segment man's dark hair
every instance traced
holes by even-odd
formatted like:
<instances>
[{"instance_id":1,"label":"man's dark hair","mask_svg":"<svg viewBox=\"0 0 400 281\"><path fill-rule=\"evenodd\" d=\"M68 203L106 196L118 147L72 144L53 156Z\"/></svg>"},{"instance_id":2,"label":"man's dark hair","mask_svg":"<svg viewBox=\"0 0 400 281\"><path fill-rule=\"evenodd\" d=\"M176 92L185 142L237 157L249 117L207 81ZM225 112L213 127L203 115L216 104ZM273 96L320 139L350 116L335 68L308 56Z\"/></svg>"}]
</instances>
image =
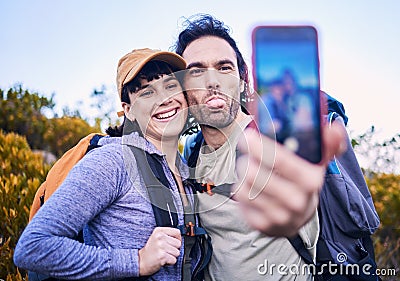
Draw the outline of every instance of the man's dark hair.
<instances>
[{"instance_id":1,"label":"man's dark hair","mask_svg":"<svg viewBox=\"0 0 400 281\"><path fill-rule=\"evenodd\" d=\"M246 64L240 51L239 50L235 41L230 35L230 29L223 22L216 19L213 16L205 14L198 14L186 20L184 24L184 30L180 32L178 39L175 45L175 52L181 56L185 50L190 43L202 37L207 36L213 36L218 37L226 41L232 48L236 54L239 73L240 78L245 82L245 91L241 93L241 97L242 103L245 101L249 94L248 89L249 78L248 73L248 68Z\"/></svg>"}]
</instances>

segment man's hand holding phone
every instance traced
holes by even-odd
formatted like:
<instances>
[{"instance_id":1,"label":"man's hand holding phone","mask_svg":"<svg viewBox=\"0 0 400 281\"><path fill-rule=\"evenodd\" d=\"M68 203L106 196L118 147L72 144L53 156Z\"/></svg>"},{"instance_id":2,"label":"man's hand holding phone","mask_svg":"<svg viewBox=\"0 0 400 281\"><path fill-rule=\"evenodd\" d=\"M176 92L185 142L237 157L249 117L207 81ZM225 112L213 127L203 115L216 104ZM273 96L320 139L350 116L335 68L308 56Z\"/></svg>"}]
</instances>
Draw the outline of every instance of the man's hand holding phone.
<instances>
[{"instance_id":1,"label":"man's hand holding phone","mask_svg":"<svg viewBox=\"0 0 400 281\"><path fill-rule=\"evenodd\" d=\"M239 142L239 146L242 156L237 160L236 167L239 178L238 185L235 189L235 199L240 202L245 216L249 224L253 227L270 236L282 236L289 237L295 235L303 225L307 223L315 213L318 203L318 197L325 175L326 166L333 157L342 153L346 146L345 137L346 133L342 126L334 124L330 127L324 126L322 130L324 142L323 144L324 150L323 160L319 164L314 164L297 155L282 145L259 133L253 129L247 129Z\"/></svg>"},{"instance_id":2,"label":"man's hand holding phone","mask_svg":"<svg viewBox=\"0 0 400 281\"><path fill-rule=\"evenodd\" d=\"M326 166L330 159L341 151L345 134L342 127L333 126L329 128L322 126L322 112L319 77L319 60L316 28L309 26L259 26L253 30L253 69L255 88L258 94L249 105L250 111L255 118L256 129L248 129L239 143L239 148L243 154L238 160L236 168L240 180L235 189L235 198L242 203L244 213L250 225L271 236L293 236L316 212L319 199L319 192L323 184Z\"/></svg>"}]
</instances>

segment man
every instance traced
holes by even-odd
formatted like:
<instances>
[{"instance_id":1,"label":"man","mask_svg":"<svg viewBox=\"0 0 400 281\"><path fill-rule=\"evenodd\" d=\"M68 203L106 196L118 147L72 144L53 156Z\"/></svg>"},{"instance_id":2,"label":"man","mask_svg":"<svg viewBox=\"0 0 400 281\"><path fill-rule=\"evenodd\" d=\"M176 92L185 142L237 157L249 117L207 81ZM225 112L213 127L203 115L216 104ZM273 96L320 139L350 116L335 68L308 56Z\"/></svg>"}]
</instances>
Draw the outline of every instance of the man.
<instances>
[{"instance_id":1,"label":"man","mask_svg":"<svg viewBox=\"0 0 400 281\"><path fill-rule=\"evenodd\" d=\"M196 180L201 183L212 183L216 185L237 183L235 190L235 200L215 192L211 197L210 192L199 194L199 212L203 225L211 236L214 250L207 279L214 280L275 280L308 280L312 278L310 274L290 273L286 270L287 276L281 266L279 271L268 272L265 268L274 264L276 270L281 264L286 266L297 265L299 269L304 262L286 237L271 237L266 235L285 236L292 236L298 233L312 254L317 240L318 224L316 209L318 202L318 193L323 183L325 167L309 163L266 137L261 137L250 129L242 139L240 135L252 119L242 111L240 104L241 94L246 93L248 82L248 74L247 67L241 54L223 23L209 16L202 16L188 23L185 30L180 33L176 46L176 52L186 60L188 72L184 80L190 111L201 126L201 133L188 138L185 149L186 159L195 151L196 143L201 142L201 147L197 148L198 156L195 172ZM326 160L339 151L343 131L334 128L325 132L331 142L325 144ZM235 171L236 147L238 142L243 155L236 164L237 175ZM250 196L250 189L260 191L256 196ZM253 228L260 229L262 233Z\"/></svg>"}]
</instances>

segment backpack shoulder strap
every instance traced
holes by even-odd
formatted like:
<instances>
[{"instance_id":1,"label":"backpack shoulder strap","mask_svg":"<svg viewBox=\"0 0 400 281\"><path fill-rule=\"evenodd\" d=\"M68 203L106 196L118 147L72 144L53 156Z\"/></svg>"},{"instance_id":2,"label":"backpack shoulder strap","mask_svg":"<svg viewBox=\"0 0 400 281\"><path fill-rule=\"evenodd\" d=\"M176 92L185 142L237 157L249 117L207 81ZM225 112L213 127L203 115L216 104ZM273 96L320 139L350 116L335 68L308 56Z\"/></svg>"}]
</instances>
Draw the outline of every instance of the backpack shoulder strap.
<instances>
[{"instance_id":1,"label":"backpack shoulder strap","mask_svg":"<svg viewBox=\"0 0 400 281\"><path fill-rule=\"evenodd\" d=\"M157 226L175 227L180 229L182 235L194 236L205 235L206 231L202 228L195 225L179 225L178 220L177 212L172 195L171 187L160 162L155 158L158 156L147 153L141 149L130 145L131 150L135 157L139 172L141 173L144 182L147 189L150 201L151 202Z\"/></svg>"},{"instance_id":2,"label":"backpack shoulder strap","mask_svg":"<svg viewBox=\"0 0 400 281\"><path fill-rule=\"evenodd\" d=\"M178 226L178 218L176 208L173 199L171 191L169 187L169 183L165 175L162 165L154 158L156 157L134 146L130 146L131 150L135 157L138 169L143 178L153 210L157 226L176 227Z\"/></svg>"},{"instance_id":3,"label":"backpack shoulder strap","mask_svg":"<svg viewBox=\"0 0 400 281\"><path fill-rule=\"evenodd\" d=\"M77 145L76 145L65 153L63 155L60 159L57 160L48 173L45 181L41 185L37 191L34 198L31 208L29 218L29 222L36 213L40 207L54 192L61 184L65 179L69 172L76 163L86 154L91 143L92 139L97 139L96 146L99 139L105 135L93 133L85 137L80 140Z\"/></svg>"},{"instance_id":4,"label":"backpack shoulder strap","mask_svg":"<svg viewBox=\"0 0 400 281\"><path fill-rule=\"evenodd\" d=\"M201 276L202 272L211 259L212 251L211 237L206 237L207 233L205 229L195 224L195 222L190 222L184 225L179 225L177 211L173 199L170 185L160 161L156 160L157 155L150 154L134 146L130 146L131 150L135 157L139 172L140 172L148 192L149 198L151 203L157 226L175 227L180 230L181 235L196 237L196 243L200 243L200 239L203 239L205 246L203 258L193 272L194 280L197 275Z\"/></svg>"},{"instance_id":5,"label":"backpack shoulder strap","mask_svg":"<svg viewBox=\"0 0 400 281\"><path fill-rule=\"evenodd\" d=\"M296 251L303 259L307 264L314 264L313 258L312 257L308 250L306 248L303 241L300 236L300 235L297 234L296 236L292 238L288 238L288 239L290 243Z\"/></svg>"}]
</instances>

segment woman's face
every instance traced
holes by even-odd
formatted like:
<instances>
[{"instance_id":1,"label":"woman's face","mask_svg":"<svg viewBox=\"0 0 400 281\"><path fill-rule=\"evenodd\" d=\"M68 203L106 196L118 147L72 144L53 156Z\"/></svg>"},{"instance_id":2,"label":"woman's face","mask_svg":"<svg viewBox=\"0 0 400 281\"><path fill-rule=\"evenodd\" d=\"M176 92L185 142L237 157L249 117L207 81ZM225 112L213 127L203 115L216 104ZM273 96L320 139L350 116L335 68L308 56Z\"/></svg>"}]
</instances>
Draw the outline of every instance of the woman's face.
<instances>
[{"instance_id":1,"label":"woman's face","mask_svg":"<svg viewBox=\"0 0 400 281\"><path fill-rule=\"evenodd\" d=\"M178 138L187 120L187 103L183 93L182 88L179 82L173 74L169 75L163 75L159 79L155 79L149 82L147 79L141 79L141 88L134 93L130 93L129 96L131 103L124 106L127 117L132 121L136 120L147 139L154 139L158 141L165 140L168 138Z\"/></svg>"}]
</instances>

